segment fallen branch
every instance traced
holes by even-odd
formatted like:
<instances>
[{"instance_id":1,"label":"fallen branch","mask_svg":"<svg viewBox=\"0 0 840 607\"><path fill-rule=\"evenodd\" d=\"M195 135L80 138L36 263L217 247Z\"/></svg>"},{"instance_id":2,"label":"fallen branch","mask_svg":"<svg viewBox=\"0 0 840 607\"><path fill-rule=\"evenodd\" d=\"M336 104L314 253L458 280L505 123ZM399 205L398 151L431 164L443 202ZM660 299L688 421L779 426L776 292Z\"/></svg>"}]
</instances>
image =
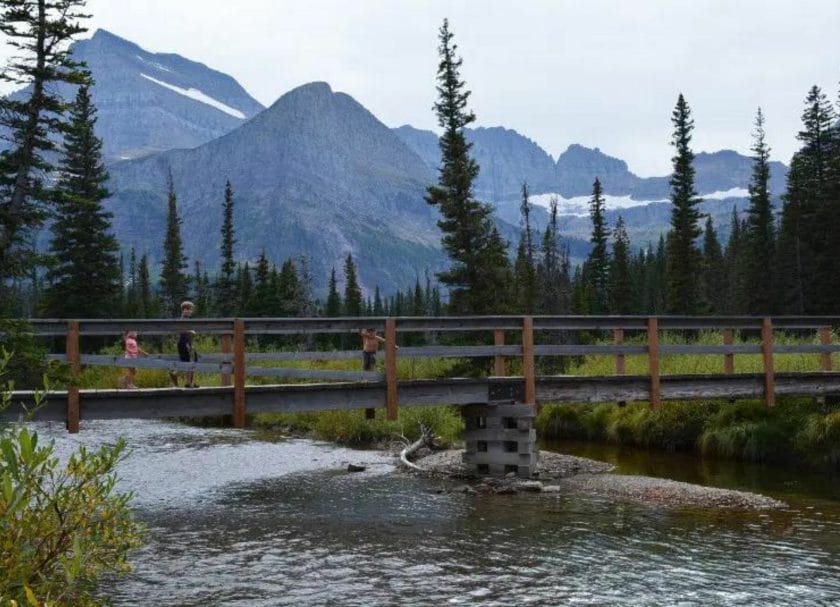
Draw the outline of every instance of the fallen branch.
<instances>
[{"instance_id":1,"label":"fallen branch","mask_svg":"<svg viewBox=\"0 0 840 607\"><path fill-rule=\"evenodd\" d=\"M405 447L400 453L400 461L405 467L422 472L422 468L411 462L408 458L424 446L429 447L434 447L434 436L431 428L421 424L420 428L421 436L414 442Z\"/></svg>"}]
</instances>

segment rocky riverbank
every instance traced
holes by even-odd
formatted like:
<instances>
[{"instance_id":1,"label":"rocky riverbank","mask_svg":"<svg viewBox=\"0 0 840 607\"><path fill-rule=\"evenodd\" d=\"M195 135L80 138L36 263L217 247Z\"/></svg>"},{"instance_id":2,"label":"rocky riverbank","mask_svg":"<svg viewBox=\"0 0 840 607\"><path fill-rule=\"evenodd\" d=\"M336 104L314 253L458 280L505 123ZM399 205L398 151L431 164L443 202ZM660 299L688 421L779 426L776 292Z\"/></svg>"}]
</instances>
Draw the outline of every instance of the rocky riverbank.
<instances>
[{"instance_id":1,"label":"rocky riverbank","mask_svg":"<svg viewBox=\"0 0 840 607\"><path fill-rule=\"evenodd\" d=\"M421 469L420 474L435 478L455 479L465 481L454 490L479 494L507 494L525 492L552 494L588 494L664 507L685 507L742 510L763 510L784 507L784 503L769 497L747 492L709 487L659 478L611 474L612 466L604 462L574 456L542 451L534 479L519 479L512 474L500 478L471 476L462 462L460 450L447 450L428 454L415 462Z\"/></svg>"}]
</instances>

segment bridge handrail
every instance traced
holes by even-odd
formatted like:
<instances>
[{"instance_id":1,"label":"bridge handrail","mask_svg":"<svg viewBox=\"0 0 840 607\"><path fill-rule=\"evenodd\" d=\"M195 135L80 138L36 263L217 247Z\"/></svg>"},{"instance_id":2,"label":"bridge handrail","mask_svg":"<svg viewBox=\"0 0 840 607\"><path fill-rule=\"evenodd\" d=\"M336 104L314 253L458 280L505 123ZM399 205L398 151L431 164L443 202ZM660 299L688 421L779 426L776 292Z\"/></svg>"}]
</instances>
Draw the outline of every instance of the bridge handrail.
<instances>
[{"instance_id":1,"label":"bridge handrail","mask_svg":"<svg viewBox=\"0 0 840 607\"><path fill-rule=\"evenodd\" d=\"M231 334L235 318L215 318L211 319L79 319L79 335L101 336L120 335L129 328L147 335L169 335L191 330L207 334ZM243 318L247 335L297 335L347 333L370 327L382 332L386 321L385 317L340 317L336 318ZM521 330L525 316L508 315L504 316L463 317L396 317L396 332L435 332L500 330L511 331ZM619 329L630 331L646 331L649 316L569 316L533 316L533 329L540 331L601 331ZM730 316L688 317L684 316L657 316L659 330L717 330L724 329L747 330L760 330L764 319L760 317ZM816 329L821 327L840 326L840 316L805 317L801 316L778 316L769 318L774 329ZM26 321L37 336L64 336L67 332L68 319L30 319Z\"/></svg>"}]
</instances>

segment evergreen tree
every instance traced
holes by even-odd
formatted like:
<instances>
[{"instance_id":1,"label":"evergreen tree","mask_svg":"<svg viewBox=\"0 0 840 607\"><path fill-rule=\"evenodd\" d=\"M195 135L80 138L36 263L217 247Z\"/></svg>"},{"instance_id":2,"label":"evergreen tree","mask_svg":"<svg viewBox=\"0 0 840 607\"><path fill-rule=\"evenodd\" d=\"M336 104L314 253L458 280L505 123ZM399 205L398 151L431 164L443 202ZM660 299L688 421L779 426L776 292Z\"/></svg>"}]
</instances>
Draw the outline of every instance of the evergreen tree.
<instances>
[{"instance_id":1,"label":"evergreen tree","mask_svg":"<svg viewBox=\"0 0 840 607\"><path fill-rule=\"evenodd\" d=\"M279 289L281 301L281 308L283 315L293 317L302 315L305 306L305 302L301 300L301 293L298 275L294 264L291 259L287 259L282 265L279 278Z\"/></svg>"},{"instance_id":2,"label":"evergreen tree","mask_svg":"<svg viewBox=\"0 0 840 607\"><path fill-rule=\"evenodd\" d=\"M342 310L342 304L341 297L338 291L335 270L336 269L332 268L328 285L328 295L325 303L324 316L331 317L337 317L341 316Z\"/></svg>"},{"instance_id":3,"label":"evergreen tree","mask_svg":"<svg viewBox=\"0 0 840 607\"><path fill-rule=\"evenodd\" d=\"M273 316L273 295L270 279L271 270L265 250L263 248L257 262L254 275L255 280L252 312L255 316L264 317Z\"/></svg>"},{"instance_id":4,"label":"evergreen tree","mask_svg":"<svg viewBox=\"0 0 840 607\"><path fill-rule=\"evenodd\" d=\"M196 260L195 265L195 272L194 276L195 288L194 299L197 309L204 311L207 316L215 315L213 304L209 277L207 271L202 269L201 263Z\"/></svg>"},{"instance_id":5,"label":"evergreen tree","mask_svg":"<svg viewBox=\"0 0 840 607\"><path fill-rule=\"evenodd\" d=\"M752 150L754 155L751 180L749 186L750 202L748 212L746 233L744 234L745 250L743 269L744 289L746 297L746 313L754 315L768 315L774 310L775 276L775 230L769 182L770 177L769 156L770 149L766 143L763 113L759 107L756 116Z\"/></svg>"},{"instance_id":6,"label":"evergreen tree","mask_svg":"<svg viewBox=\"0 0 840 607\"><path fill-rule=\"evenodd\" d=\"M706 305L706 312L712 314L722 314L732 311L727 309L727 273L722 249L715 230L711 216L707 216L704 233L703 249L702 286L704 291L703 298Z\"/></svg>"},{"instance_id":7,"label":"evergreen tree","mask_svg":"<svg viewBox=\"0 0 840 607\"><path fill-rule=\"evenodd\" d=\"M216 306L221 316L230 317L236 304L234 295L235 291L234 276L236 269L234 258L235 233L233 220L234 204L232 185L227 181L225 185L223 208L223 221L221 231L221 265L219 274L216 284Z\"/></svg>"},{"instance_id":8,"label":"evergreen tree","mask_svg":"<svg viewBox=\"0 0 840 607\"><path fill-rule=\"evenodd\" d=\"M48 315L56 317L96 318L118 316L121 293L119 258L119 247L115 238L110 232L111 214L103 209L102 203L110 194L105 185L108 179L101 155L102 142L95 135L96 111L90 100L88 85L79 88L70 113L70 124L66 127L64 153L61 162L58 182L55 191L56 220L52 227L53 238L51 244L53 263L48 272L49 286L45 295L45 305Z\"/></svg>"},{"instance_id":9,"label":"evergreen tree","mask_svg":"<svg viewBox=\"0 0 840 607\"><path fill-rule=\"evenodd\" d=\"M344 315L353 317L362 316L362 294L358 282L355 264L353 260L352 255L348 253L345 263L344 268L345 285L344 292Z\"/></svg>"},{"instance_id":10,"label":"evergreen tree","mask_svg":"<svg viewBox=\"0 0 840 607\"><path fill-rule=\"evenodd\" d=\"M138 298L138 317L143 318L153 318L158 316L159 312L156 300L152 291L148 255L144 253L140 260L138 268L138 284L137 288Z\"/></svg>"},{"instance_id":11,"label":"evergreen tree","mask_svg":"<svg viewBox=\"0 0 840 607\"><path fill-rule=\"evenodd\" d=\"M450 309L455 314L488 314L506 306L511 273L505 244L493 223L491 207L476 200L473 195L473 185L480 168L470 155L470 145L465 139L464 128L475 120L474 112L467 110L469 93L460 77L461 58L456 56L457 46L452 41L453 35L449 30L448 19L444 21L439 33L438 101L433 105L443 132L439 141L442 157L438 184L428 188L426 199L429 204L439 207L442 217L437 223L443 233L442 244L452 262L451 267L438 275L440 282L449 288Z\"/></svg>"},{"instance_id":12,"label":"evergreen tree","mask_svg":"<svg viewBox=\"0 0 840 607\"><path fill-rule=\"evenodd\" d=\"M0 98L0 128L11 145L0 153L0 316L13 305L11 281L29 276L38 259L34 246L34 237L48 214L48 206L51 196L43 178L52 173L51 153L56 149L55 136L63 133L68 123L62 119L67 106L56 91L60 83L85 84L89 77L80 64L71 58L68 47L73 38L87 30L82 24L84 0L56 0L46 1L0 0L0 30L5 36L5 42L13 51L0 77L4 81L20 87L29 87L30 95L25 99L10 95Z\"/></svg>"},{"instance_id":13,"label":"evergreen tree","mask_svg":"<svg viewBox=\"0 0 840 607\"><path fill-rule=\"evenodd\" d=\"M521 232L520 240L517 250L517 255L514 267L515 281L516 308L518 312L525 314L535 314L538 303L538 291L537 274L535 258L535 249L530 220L530 205L527 184L523 183L520 210Z\"/></svg>"},{"instance_id":14,"label":"evergreen tree","mask_svg":"<svg viewBox=\"0 0 840 607\"><path fill-rule=\"evenodd\" d=\"M177 197L171 172L168 177L167 214L166 234L164 244L164 256L160 278L161 292L163 300L165 313L171 316L178 316L180 312L180 303L186 298L188 290L188 279L184 272L187 267L187 259L184 255L180 229L181 221L177 209Z\"/></svg>"},{"instance_id":15,"label":"evergreen tree","mask_svg":"<svg viewBox=\"0 0 840 607\"><path fill-rule=\"evenodd\" d=\"M316 315L316 309L315 301L313 296L312 277L309 267L309 262L306 256L301 255L297 257L297 263L293 265L297 276L295 302L296 311L297 316L304 317L312 317Z\"/></svg>"},{"instance_id":16,"label":"evergreen tree","mask_svg":"<svg viewBox=\"0 0 840 607\"><path fill-rule=\"evenodd\" d=\"M608 286L610 261L607 248L610 234L604 218L605 205L602 188L600 181L597 177L593 185L593 191L590 203L590 216L592 224L592 231L590 241L593 247L588 256L583 271L583 279L587 283L585 287L588 293L588 309L590 314L606 314L609 308Z\"/></svg>"},{"instance_id":17,"label":"evergreen tree","mask_svg":"<svg viewBox=\"0 0 840 607\"><path fill-rule=\"evenodd\" d=\"M779 240L778 268L780 276L784 282L780 290L787 295L785 311L795 313L829 313L836 309L835 284L840 262L833 230L840 218L838 211L839 201L832 200L833 152L837 145L836 116L827 96L815 85L808 93L802 118L804 128L797 136L803 146L793 157L788 175Z\"/></svg>"},{"instance_id":18,"label":"evergreen tree","mask_svg":"<svg viewBox=\"0 0 840 607\"><path fill-rule=\"evenodd\" d=\"M378 285L376 285L375 288L372 309L372 316L383 316L385 312L381 296L380 289Z\"/></svg>"},{"instance_id":19,"label":"evergreen tree","mask_svg":"<svg viewBox=\"0 0 840 607\"><path fill-rule=\"evenodd\" d=\"M666 267L667 287L666 301L668 312L678 314L697 314L702 308L697 278L700 274L702 257L694 241L700 236L699 220L700 216L697 207L701 201L697 196L694 185L695 171L693 165L694 155L690 147L691 135L694 126L689 107L681 93L671 118L674 128L672 143L676 150L673 160L673 173L670 179L672 208L671 223L672 229L669 233L667 243L667 263Z\"/></svg>"},{"instance_id":20,"label":"evergreen tree","mask_svg":"<svg viewBox=\"0 0 840 607\"><path fill-rule=\"evenodd\" d=\"M571 310L571 288L568 269L568 258L560 248L558 228L558 202L556 196L550 200L550 216L541 242L541 262L538 268L538 278L540 285L540 298L539 313L549 315L568 314Z\"/></svg>"},{"instance_id":21,"label":"evergreen tree","mask_svg":"<svg viewBox=\"0 0 840 607\"><path fill-rule=\"evenodd\" d=\"M631 276L629 240L622 217L619 215L613 233L613 243L612 254L609 264L609 313L614 314L628 314L633 311L634 303L633 286Z\"/></svg>"},{"instance_id":22,"label":"evergreen tree","mask_svg":"<svg viewBox=\"0 0 840 607\"><path fill-rule=\"evenodd\" d=\"M729 314L746 314L748 309L748 295L746 287L747 223L739 218L737 207L733 205L730 223L730 235L724 255L724 262L726 279L725 283L726 295L723 308L720 313Z\"/></svg>"},{"instance_id":23,"label":"evergreen tree","mask_svg":"<svg viewBox=\"0 0 840 607\"><path fill-rule=\"evenodd\" d=\"M254 294L254 284L249 263L247 262L238 266L236 277L237 285L236 308L233 313L238 316L250 316L253 314Z\"/></svg>"}]
</instances>

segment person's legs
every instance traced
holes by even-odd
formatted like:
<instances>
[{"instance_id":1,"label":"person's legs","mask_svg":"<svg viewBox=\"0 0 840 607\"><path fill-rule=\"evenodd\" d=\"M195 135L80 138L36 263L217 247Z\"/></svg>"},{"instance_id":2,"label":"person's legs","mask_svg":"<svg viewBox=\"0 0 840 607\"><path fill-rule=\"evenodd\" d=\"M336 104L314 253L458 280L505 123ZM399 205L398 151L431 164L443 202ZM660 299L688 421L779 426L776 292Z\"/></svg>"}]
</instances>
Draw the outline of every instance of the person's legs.
<instances>
[{"instance_id":1,"label":"person's legs","mask_svg":"<svg viewBox=\"0 0 840 607\"><path fill-rule=\"evenodd\" d=\"M132 389L138 389L134 382L136 374L136 368L127 368L127 388Z\"/></svg>"},{"instance_id":2,"label":"person's legs","mask_svg":"<svg viewBox=\"0 0 840 607\"><path fill-rule=\"evenodd\" d=\"M121 376L120 377L118 382L119 388L123 388L123 389L127 387L129 383L129 376L130 368L124 368Z\"/></svg>"}]
</instances>

